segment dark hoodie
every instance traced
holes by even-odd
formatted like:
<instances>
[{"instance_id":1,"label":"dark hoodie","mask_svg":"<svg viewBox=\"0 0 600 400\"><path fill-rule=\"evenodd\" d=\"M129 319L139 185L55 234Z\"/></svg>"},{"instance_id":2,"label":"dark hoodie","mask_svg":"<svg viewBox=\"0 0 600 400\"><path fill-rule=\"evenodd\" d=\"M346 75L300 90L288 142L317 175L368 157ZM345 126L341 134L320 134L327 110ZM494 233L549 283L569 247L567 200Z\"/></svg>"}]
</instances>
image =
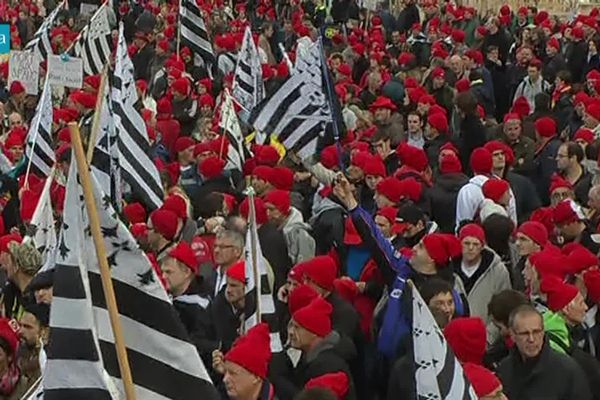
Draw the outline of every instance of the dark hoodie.
<instances>
[{"instance_id":1,"label":"dark hoodie","mask_svg":"<svg viewBox=\"0 0 600 400\"><path fill-rule=\"evenodd\" d=\"M464 173L449 173L438 176L432 187L429 191L429 196L431 207L431 219L438 223L440 231L446 233L453 233L455 226L457 196L460 189L468 182L469 178Z\"/></svg>"}]
</instances>

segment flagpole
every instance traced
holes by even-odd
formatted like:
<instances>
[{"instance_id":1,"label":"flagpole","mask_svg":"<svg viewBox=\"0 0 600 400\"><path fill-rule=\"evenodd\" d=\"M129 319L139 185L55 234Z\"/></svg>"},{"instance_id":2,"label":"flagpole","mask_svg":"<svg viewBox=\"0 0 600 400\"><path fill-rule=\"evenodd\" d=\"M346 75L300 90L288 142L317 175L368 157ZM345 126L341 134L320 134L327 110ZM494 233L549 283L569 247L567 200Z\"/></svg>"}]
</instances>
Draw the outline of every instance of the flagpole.
<instances>
[{"instance_id":1,"label":"flagpole","mask_svg":"<svg viewBox=\"0 0 600 400\"><path fill-rule=\"evenodd\" d=\"M63 50L63 54L68 54L81 37L81 34L83 30L81 30L78 35L70 44L68 48L64 51ZM99 7L94 13L90 19L90 22L102 8L104 6L108 4L108 0L104 0Z\"/></svg>"},{"instance_id":2,"label":"flagpole","mask_svg":"<svg viewBox=\"0 0 600 400\"><path fill-rule=\"evenodd\" d=\"M259 271L258 272L257 257L257 240L254 227L256 227L256 214L254 202L255 194L254 190L251 186L247 192L249 203L249 220L247 229L250 229L251 253L250 257L251 261L255 287L257 292L256 297L256 307L257 323L261 323L261 311L260 302L262 290Z\"/></svg>"},{"instance_id":3,"label":"flagpole","mask_svg":"<svg viewBox=\"0 0 600 400\"><path fill-rule=\"evenodd\" d=\"M105 86L107 81L108 69L108 62L104 67L102 72L101 79L99 87L101 91L97 97L96 101L94 117L92 123L90 135L88 139L88 143L86 159L88 164L90 164L92 160L93 154L100 125L101 110L104 104L104 100L105 96L103 91L105 90Z\"/></svg>"},{"instance_id":4,"label":"flagpole","mask_svg":"<svg viewBox=\"0 0 600 400\"><path fill-rule=\"evenodd\" d=\"M182 4L182 0L179 0L178 19L177 41L176 46L177 60L181 59L180 58L180 53L181 33L181 18Z\"/></svg>"},{"instance_id":5,"label":"flagpole","mask_svg":"<svg viewBox=\"0 0 600 400\"><path fill-rule=\"evenodd\" d=\"M72 122L68 126L70 131L71 141L73 150L77 164L80 179L82 187L92 235L100 270L103 289L114 337L121 378L124 386L125 394L127 400L135 400L136 398L131 372L121 326L114 289L112 283L111 272L108 263L95 200L92 189L89 167L86 161L84 152L79 132L79 128L76 123Z\"/></svg>"}]
</instances>

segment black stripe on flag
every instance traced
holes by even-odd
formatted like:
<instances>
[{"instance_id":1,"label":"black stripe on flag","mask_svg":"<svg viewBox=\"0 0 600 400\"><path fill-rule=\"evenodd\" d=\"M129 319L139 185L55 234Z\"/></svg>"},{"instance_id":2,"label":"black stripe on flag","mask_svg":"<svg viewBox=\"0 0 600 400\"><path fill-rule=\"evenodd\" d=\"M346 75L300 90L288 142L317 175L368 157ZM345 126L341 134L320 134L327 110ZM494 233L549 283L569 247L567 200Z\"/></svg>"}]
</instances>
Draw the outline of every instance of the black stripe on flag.
<instances>
[{"instance_id":1,"label":"black stripe on flag","mask_svg":"<svg viewBox=\"0 0 600 400\"><path fill-rule=\"evenodd\" d=\"M99 361L99 356L96 348L94 344L94 337L91 330L75 329L53 327L52 346L46 347L48 359L75 360Z\"/></svg>"},{"instance_id":2,"label":"black stripe on flag","mask_svg":"<svg viewBox=\"0 0 600 400\"><path fill-rule=\"evenodd\" d=\"M109 392L101 389L83 388L64 388L60 389L43 389L43 400L66 400L64 399L73 400L113 400Z\"/></svg>"}]
</instances>

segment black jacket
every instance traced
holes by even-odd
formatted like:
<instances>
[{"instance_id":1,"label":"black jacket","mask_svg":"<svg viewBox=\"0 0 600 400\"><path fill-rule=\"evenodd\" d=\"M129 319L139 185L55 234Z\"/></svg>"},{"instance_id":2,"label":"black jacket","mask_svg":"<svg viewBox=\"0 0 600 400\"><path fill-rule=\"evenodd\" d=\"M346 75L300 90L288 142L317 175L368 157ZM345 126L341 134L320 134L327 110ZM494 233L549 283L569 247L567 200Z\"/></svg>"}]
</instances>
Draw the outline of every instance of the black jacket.
<instances>
[{"instance_id":1,"label":"black jacket","mask_svg":"<svg viewBox=\"0 0 600 400\"><path fill-rule=\"evenodd\" d=\"M239 329L241 326L241 312L235 312L232 306L227 301L225 297L225 291L221 290L210 305L210 312L213 330L213 336L218 342L220 348L223 353L226 353L231 347L236 338L239 336Z\"/></svg>"},{"instance_id":2,"label":"black jacket","mask_svg":"<svg viewBox=\"0 0 600 400\"><path fill-rule=\"evenodd\" d=\"M541 202L533 182L529 178L511 171L508 171L505 175L504 179L508 181L515 197L518 221L520 223L528 220L531 213L541 206Z\"/></svg>"},{"instance_id":3,"label":"black jacket","mask_svg":"<svg viewBox=\"0 0 600 400\"><path fill-rule=\"evenodd\" d=\"M429 191L429 195L431 207L431 219L437 223L441 232L448 233L453 233L455 228L457 195L460 189L468 182L469 178L465 175L461 173L450 173L437 176L432 188Z\"/></svg>"},{"instance_id":4,"label":"black jacket","mask_svg":"<svg viewBox=\"0 0 600 400\"><path fill-rule=\"evenodd\" d=\"M486 143L487 139L486 131L481 122L478 115L468 115L460 122L460 139L461 143L460 150L461 161L463 166L463 171L470 172L470 159L471 153L475 148L483 146Z\"/></svg>"},{"instance_id":5,"label":"black jacket","mask_svg":"<svg viewBox=\"0 0 600 400\"><path fill-rule=\"evenodd\" d=\"M503 385L503 391L510 400L533 400L537 399L552 400L591 400L591 393L583 371L571 357L553 351L546 340L540 354L535 359L524 361L516 348L512 349L508 357L503 360L498 367L497 373Z\"/></svg>"},{"instance_id":6,"label":"black jacket","mask_svg":"<svg viewBox=\"0 0 600 400\"><path fill-rule=\"evenodd\" d=\"M441 147L449 141L448 135L441 134L436 137L430 140L426 140L423 148L426 153L428 158L429 164L433 171L437 171L439 163L438 164L438 159L441 149Z\"/></svg>"},{"instance_id":7,"label":"black jacket","mask_svg":"<svg viewBox=\"0 0 600 400\"><path fill-rule=\"evenodd\" d=\"M567 70L567 65L565 61L564 56L559 52L553 57L547 59L542 68L542 75L545 80L552 83L555 81L556 75L559 71L563 70Z\"/></svg>"},{"instance_id":8,"label":"black jacket","mask_svg":"<svg viewBox=\"0 0 600 400\"><path fill-rule=\"evenodd\" d=\"M275 277L275 284L274 286L276 290L286 282L287 275L292 266L292 263L288 255L286 243L282 231L277 229L278 228L269 222L262 225L258 228L258 235L261 248L265 257L271 266Z\"/></svg>"},{"instance_id":9,"label":"black jacket","mask_svg":"<svg viewBox=\"0 0 600 400\"><path fill-rule=\"evenodd\" d=\"M155 55L154 49L151 44L146 44L143 49L139 51L132 57L132 61L134 65L135 77L136 80L141 79L145 80L147 83L151 77L149 67Z\"/></svg>"}]
</instances>

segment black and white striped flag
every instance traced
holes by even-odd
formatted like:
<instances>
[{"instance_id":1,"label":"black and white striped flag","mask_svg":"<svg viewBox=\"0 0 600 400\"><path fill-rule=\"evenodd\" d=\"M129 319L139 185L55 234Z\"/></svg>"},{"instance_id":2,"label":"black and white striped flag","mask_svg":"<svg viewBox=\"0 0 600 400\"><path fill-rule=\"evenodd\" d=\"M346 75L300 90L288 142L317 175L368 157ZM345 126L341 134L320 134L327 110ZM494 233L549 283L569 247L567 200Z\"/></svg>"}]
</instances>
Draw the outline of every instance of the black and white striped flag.
<instances>
[{"instance_id":1,"label":"black and white striped flag","mask_svg":"<svg viewBox=\"0 0 600 400\"><path fill-rule=\"evenodd\" d=\"M241 171L245 160L245 149L244 140L239 123L238 118L235 112L231 96L226 89L221 107L221 117L219 125L224 131L224 134L229 143L227 153L227 163L225 167L227 169L235 169Z\"/></svg>"},{"instance_id":2,"label":"black and white striped flag","mask_svg":"<svg viewBox=\"0 0 600 400\"><path fill-rule=\"evenodd\" d=\"M62 1L49 15L47 15L42 24L35 34L32 40L30 40L25 47L25 51L33 51L39 62L41 62L47 59L48 54L53 54L50 35L56 18L59 13L63 8L66 1Z\"/></svg>"},{"instance_id":3,"label":"black and white striped flag","mask_svg":"<svg viewBox=\"0 0 600 400\"><path fill-rule=\"evenodd\" d=\"M256 213L254 205L254 198L253 189L249 188L248 194L249 198L249 213L245 247L245 267L246 287L245 285L244 333L254 326L262 322L266 323L270 326L271 348L272 352L281 352L283 348L279 332L275 331L276 323L276 319L274 299L268 277L268 262L262 252L258 237L256 219Z\"/></svg>"},{"instance_id":4,"label":"black and white striped flag","mask_svg":"<svg viewBox=\"0 0 600 400\"><path fill-rule=\"evenodd\" d=\"M235 70L232 89L232 96L236 101L245 111L250 112L264 99L264 86L262 76L262 69L258 52L253 40L251 30L247 26L241 48L238 54L237 64Z\"/></svg>"},{"instance_id":5,"label":"black and white striped flag","mask_svg":"<svg viewBox=\"0 0 600 400\"><path fill-rule=\"evenodd\" d=\"M188 47L194 54L200 57L207 68L210 71L215 63L216 59L213 49L211 39L209 35L200 9L194 0L182 0L180 3L180 11L179 26L181 37L181 41L183 45Z\"/></svg>"},{"instance_id":6,"label":"black and white striped flag","mask_svg":"<svg viewBox=\"0 0 600 400\"><path fill-rule=\"evenodd\" d=\"M150 147L145 122L134 106L138 99L133 72L134 68L127 51L127 46L123 33L123 27L121 23L117 50L111 97L112 106L114 113L114 121L118 138L119 163L122 177L131 188L134 195L140 199L150 209L155 209L161 206L163 202L163 190L158 169L150 156Z\"/></svg>"},{"instance_id":7,"label":"black and white striped flag","mask_svg":"<svg viewBox=\"0 0 600 400\"><path fill-rule=\"evenodd\" d=\"M52 131L53 113L51 93L51 87L46 79L44 87L27 135L25 154L28 163L27 174L32 170L37 174L43 176L49 176L51 170L55 162L55 155L51 133Z\"/></svg>"},{"instance_id":8,"label":"black and white striped flag","mask_svg":"<svg viewBox=\"0 0 600 400\"><path fill-rule=\"evenodd\" d=\"M52 172L46 180L46 181L31 220L26 229L26 235L23 242L31 241L42 256L44 263L39 272L54 268L54 251L57 246L57 239L53 209L50 194L53 179Z\"/></svg>"},{"instance_id":9,"label":"black and white striped flag","mask_svg":"<svg viewBox=\"0 0 600 400\"><path fill-rule=\"evenodd\" d=\"M100 73L110 57L113 49L111 30L108 17L108 7L105 2L94 14L87 25L82 30L74 45L74 55L83 59L83 70L86 75L95 75Z\"/></svg>"},{"instance_id":10,"label":"black and white striped flag","mask_svg":"<svg viewBox=\"0 0 600 400\"><path fill-rule=\"evenodd\" d=\"M111 198L113 205L119 207L122 199L121 186L121 173L119 163L118 139L110 95L110 87L106 79L104 86L99 88L99 96L103 96L100 112L98 132L90 166L92 172L96 178L102 191Z\"/></svg>"},{"instance_id":11,"label":"black and white striped flag","mask_svg":"<svg viewBox=\"0 0 600 400\"><path fill-rule=\"evenodd\" d=\"M250 123L259 131L268 136L275 135L278 139L288 150L296 152L303 159L316 153L318 137L324 135L328 123L332 122L332 116L323 83L323 72L321 64L321 48L319 43L312 43L302 51L298 50L297 59L293 74L273 95L253 112L250 118Z\"/></svg>"},{"instance_id":12,"label":"black and white striped flag","mask_svg":"<svg viewBox=\"0 0 600 400\"><path fill-rule=\"evenodd\" d=\"M138 399L174 399L186 400L194 398L217 400L218 396L199 355L194 345L190 343L187 333L148 259L124 224L119 219L110 202L105 200L92 174L94 196L121 321L122 329L136 393ZM118 392L123 392L113 335L109 318L93 241L89 229L89 220L85 206L82 187L78 183L76 163L73 159L68 182L62 238L60 243L56 273L60 280L58 301L55 309L54 297L51 319L51 339L48 363L55 361L60 344L69 344L69 348L62 348L62 352L72 356L59 358L62 369L44 378L44 389L48 389L50 381L65 394L60 399L82 399L109 398L99 375L100 367L104 368ZM88 397L81 389L96 388L97 397ZM76 313L83 305L87 306L87 313ZM98 346L89 345L97 341ZM93 306L93 313L88 312Z\"/></svg>"},{"instance_id":13,"label":"black and white striped flag","mask_svg":"<svg viewBox=\"0 0 600 400\"><path fill-rule=\"evenodd\" d=\"M416 369L415 376L417 398L421 399L442 400L476 400L477 397L460 364L446 341L431 312L418 291L413 285L409 285L412 291L412 335L414 354L414 361Z\"/></svg>"}]
</instances>

